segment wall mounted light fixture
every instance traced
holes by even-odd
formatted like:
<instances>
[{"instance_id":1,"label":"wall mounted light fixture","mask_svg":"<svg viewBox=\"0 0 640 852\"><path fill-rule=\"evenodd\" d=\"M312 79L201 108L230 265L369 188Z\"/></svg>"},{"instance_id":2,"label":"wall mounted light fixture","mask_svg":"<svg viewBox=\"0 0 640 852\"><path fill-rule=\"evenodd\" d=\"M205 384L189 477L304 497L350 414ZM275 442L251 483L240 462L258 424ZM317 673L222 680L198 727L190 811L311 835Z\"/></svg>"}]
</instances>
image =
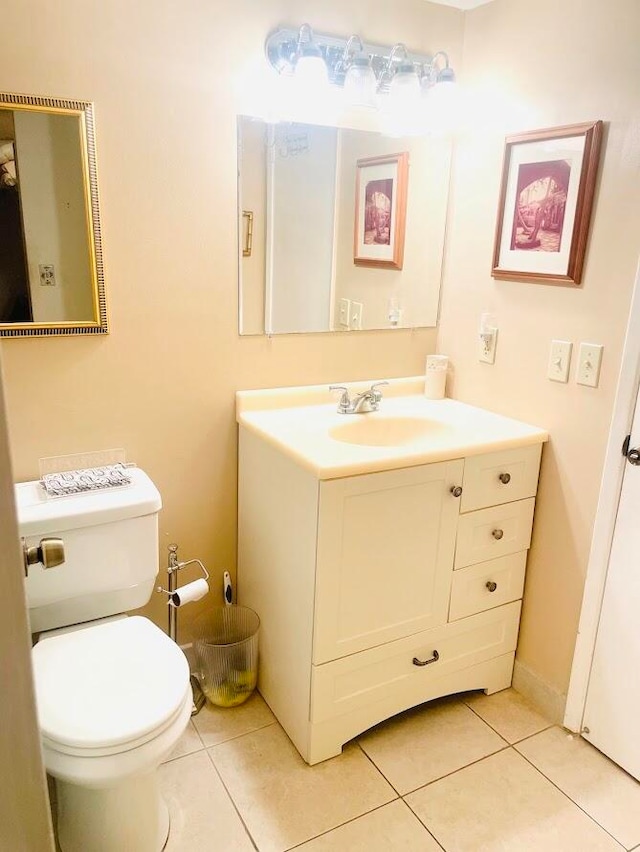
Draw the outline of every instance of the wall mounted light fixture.
<instances>
[{"instance_id":1,"label":"wall mounted light fixture","mask_svg":"<svg viewBox=\"0 0 640 852\"><path fill-rule=\"evenodd\" d=\"M456 77L445 52L439 50L433 55L411 52L401 43L389 46L366 43L357 35L338 37L314 33L309 24L304 24L298 29L279 29L268 36L265 47L268 60L274 69L281 75L298 77L308 74L313 64L314 80L325 75L328 83L343 89L347 100L351 105L372 107L377 105L388 96L388 100L401 101L408 107L412 103L417 105L420 99L441 83L454 83Z\"/></svg>"}]
</instances>

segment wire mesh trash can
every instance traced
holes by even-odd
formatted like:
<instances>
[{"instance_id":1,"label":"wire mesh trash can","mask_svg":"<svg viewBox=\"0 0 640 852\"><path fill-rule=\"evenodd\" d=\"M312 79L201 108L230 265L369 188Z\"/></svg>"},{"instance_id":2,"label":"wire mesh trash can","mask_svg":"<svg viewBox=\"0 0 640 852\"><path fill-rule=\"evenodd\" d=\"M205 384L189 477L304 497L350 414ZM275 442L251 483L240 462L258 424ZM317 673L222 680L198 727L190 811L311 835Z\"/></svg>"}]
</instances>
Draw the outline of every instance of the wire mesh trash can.
<instances>
[{"instance_id":1,"label":"wire mesh trash can","mask_svg":"<svg viewBox=\"0 0 640 852\"><path fill-rule=\"evenodd\" d=\"M212 704L222 707L232 707L243 703L254 690L257 682L259 617L251 608L237 605L214 608L196 619L195 626L194 651L200 684L206 697Z\"/></svg>"}]
</instances>

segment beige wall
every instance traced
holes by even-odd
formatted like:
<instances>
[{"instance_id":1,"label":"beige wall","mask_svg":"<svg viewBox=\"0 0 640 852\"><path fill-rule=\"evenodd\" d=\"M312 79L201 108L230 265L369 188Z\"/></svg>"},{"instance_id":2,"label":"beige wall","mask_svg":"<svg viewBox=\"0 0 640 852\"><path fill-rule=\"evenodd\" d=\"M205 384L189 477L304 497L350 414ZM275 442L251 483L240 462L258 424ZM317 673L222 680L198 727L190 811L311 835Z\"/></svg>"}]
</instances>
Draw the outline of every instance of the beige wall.
<instances>
[{"instance_id":1,"label":"beige wall","mask_svg":"<svg viewBox=\"0 0 640 852\"><path fill-rule=\"evenodd\" d=\"M120 446L155 479L162 493L161 548L171 541L180 542L182 555L202 557L211 571L218 602L223 568L234 569L236 546L236 433L233 396L236 389L416 374L423 369L425 354L435 350L435 330L240 338L237 333L236 254L236 76L262 58L265 35L279 25L310 21L319 31L360 34L373 42L405 41L417 51L445 47L460 61L463 13L417 0L396 4L374 0L330 0L324 3L286 0L191 3L111 0L100 4L63 0L54 6L38 0L6 3L0 33L0 76L4 90L95 101L105 268L112 334L104 338L9 340L2 343L15 474L20 480L37 476L40 456ZM166 608L157 594L148 611L163 623ZM185 627L205 604L203 600L180 614Z\"/></svg>"},{"instance_id":2,"label":"beige wall","mask_svg":"<svg viewBox=\"0 0 640 852\"><path fill-rule=\"evenodd\" d=\"M640 151L640 51L640 4L635 0L538 0L534 7L525 0L497 0L467 15L464 48L464 74L477 121L458 145L438 348L450 356L455 366L454 396L548 428L552 440L545 450L518 654L519 662L562 694L567 690L599 485L633 281L640 247L640 197L638 190ZM608 126L583 285L578 288L493 280L489 275L505 132L595 120L604 119ZM605 350L599 389L575 385L575 353L569 385L550 382L545 376L551 338L604 343ZM496 363L493 367L477 362L476 335L480 313L486 309L495 314L500 328Z\"/></svg>"}]
</instances>

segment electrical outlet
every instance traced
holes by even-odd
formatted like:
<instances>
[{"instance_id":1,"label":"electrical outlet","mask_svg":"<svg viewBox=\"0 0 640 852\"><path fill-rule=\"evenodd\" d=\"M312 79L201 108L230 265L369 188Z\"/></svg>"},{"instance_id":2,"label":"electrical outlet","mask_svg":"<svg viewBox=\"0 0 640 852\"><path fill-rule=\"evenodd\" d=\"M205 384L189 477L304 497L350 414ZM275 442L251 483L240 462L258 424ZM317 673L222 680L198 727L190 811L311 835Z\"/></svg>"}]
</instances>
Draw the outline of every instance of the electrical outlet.
<instances>
[{"instance_id":1,"label":"electrical outlet","mask_svg":"<svg viewBox=\"0 0 640 852\"><path fill-rule=\"evenodd\" d=\"M547 370L547 378L553 381L565 383L568 382L569 371L572 349L572 343L568 341L558 340L552 340L549 354L549 358Z\"/></svg>"},{"instance_id":2,"label":"electrical outlet","mask_svg":"<svg viewBox=\"0 0 640 852\"><path fill-rule=\"evenodd\" d=\"M484 363L494 364L496 355L498 329L495 317L491 314L484 312L480 316L478 347L478 360Z\"/></svg>"},{"instance_id":3,"label":"electrical outlet","mask_svg":"<svg viewBox=\"0 0 640 852\"><path fill-rule=\"evenodd\" d=\"M487 328L479 333L478 350L478 357L479 361L490 364L494 364L496 355L497 339L498 328Z\"/></svg>"},{"instance_id":4,"label":"electrical outlet","mask_svg":"<svg viewBox=\"0 0 640 852\"><path fill-rule=\"evenodd\" d=\"M350 329L351 300L346 298L341 298L339 302L339 315L338 317L339 327L345 329Z\"/></svg>"},{"instance_id":5,"label":"electrical outlet","mask_svg":"<svg viewBox=\"0 0 640 852\"><path fill-rule=\"evenodd\" d=\"M362 325L363 303L352 301L351 304L351 310L350 315L351 319L350 326L351 330L362 330Z\"/></svg>"},{"instance_id":6,"label":"electrical outlet","mask_svg":"<svg viewBox=\"0 0 640 852\"><path fill-rule=\"evenodd\" d=\"M40 264L39 266L40 286L56 286L55 273L54 266L50 264Z\"/></svg>"},{"instance_id":7,"label":"electrical outlet","mask_svg":"<svg viewBox=\"0 0 640 852\"><path fill-rule=\"evenodd\" d=\"M579 384L594 387L598 386L603 349L602 345L584 342L580 344L578 365L576 376L576 382Z\"/></svg>"}]
</instances>

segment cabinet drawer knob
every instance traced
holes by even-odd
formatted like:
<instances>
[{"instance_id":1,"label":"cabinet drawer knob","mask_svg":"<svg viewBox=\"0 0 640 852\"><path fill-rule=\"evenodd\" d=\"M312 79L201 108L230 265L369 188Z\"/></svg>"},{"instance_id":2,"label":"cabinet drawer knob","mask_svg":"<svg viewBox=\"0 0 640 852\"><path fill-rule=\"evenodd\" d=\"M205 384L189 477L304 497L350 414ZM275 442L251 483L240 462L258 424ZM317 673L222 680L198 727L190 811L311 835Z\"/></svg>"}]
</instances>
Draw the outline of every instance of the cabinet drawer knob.
<instances>
[{"instance_id":1,"label":"cabinet drawer knob","mask_svg":"<svg viewBox=\"0 0 640 852\"><path fill-rule=\"evenodd\" d=\"M499 540L503 538L504 533L502 529L494 529L491 534L495 538L493 539Z\"/></svg>"},{"instance_id":2,"label":"cabinet drawer knob","mask_svg":"<svg viewBox=\"0 0 640 852\"><path fill-rule=\"evenodd\" d=\"M499 478L500 482L505 485L509 483L511 479L511 475L508 473L500 473Z\"/></svg>"},{"instance_id":3,"label":"cabinet drawer knob","mask_svg":"<svg viewBox=\"0 0 640 852\"><path fill-rule=\"evenodd\" d=\"M463 490L461 486L452 486L450 490L451 494L455 497L457 498L461 496Z\"/></svg>"},{"instance_id":4,"label":"cabinet drawer knob","mask_svg":"<svg viewBox=\"0 0 640 852\"><path fill-rule=\"evenodd\" d=\"M497 587L497 583L493 581L487 581L486 583L486 587L490 593L492 593L496 591Z\"/></svg>"},{"instance_id":5,"label":"cabinet drawer knob","mask_svg":"<svg viewBox=\"0 0 640 852\"><path fill-rule=\"evenodd\" d=\"M416 657L412 659L413 665L421 667L434 663L438 661L440 656L438 651L434 650L432 653L432 657L428 659L423 661Z\"/></svg>"}]
</instances>

